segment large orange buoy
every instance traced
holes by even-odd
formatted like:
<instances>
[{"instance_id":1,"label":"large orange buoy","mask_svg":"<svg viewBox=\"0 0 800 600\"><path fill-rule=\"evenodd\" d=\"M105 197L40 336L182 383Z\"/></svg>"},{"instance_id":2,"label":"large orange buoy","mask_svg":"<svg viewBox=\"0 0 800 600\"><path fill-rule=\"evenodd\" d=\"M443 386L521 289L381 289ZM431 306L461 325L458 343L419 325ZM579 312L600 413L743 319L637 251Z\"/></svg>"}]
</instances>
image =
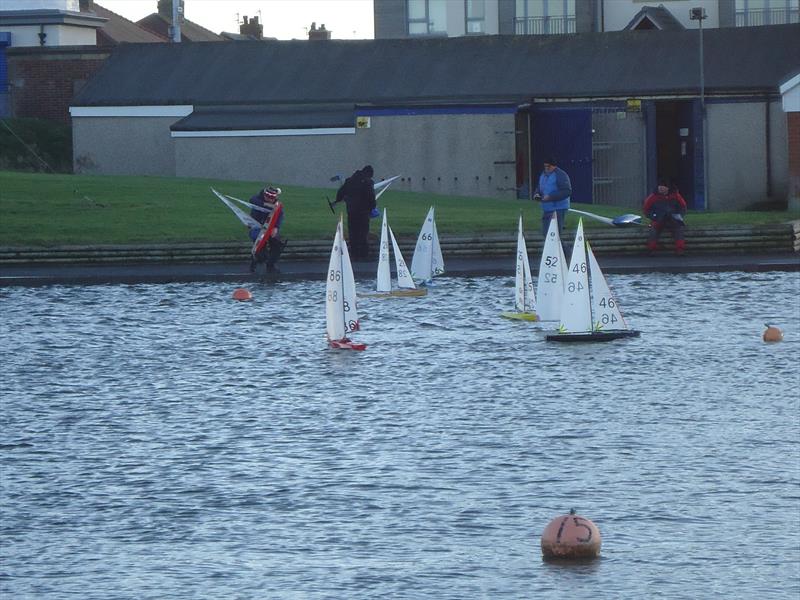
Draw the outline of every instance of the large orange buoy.
<instances>
[{"instance_id":1,"label":"large orange buoy","mask_svg":"<svg viewBox=\"0 0 800 600\"><path fill-rule=\"evenodd\" d=\"M244 288L236 288L233 293L233 299L240 301L248 301L252 300L252 295L250 291Z\"/></svg>"},{"instance_id":2,"label":"large orange buoy","mask_svg":"<svg viewBox=\"0 0 800 600\"><path fill-rule=\"evenodd\" d=\"M561 515L553 519L546 527L541 537L541 546L544 559L548 560L557 559L567 559L567 560L596 558L599 554L601 546L601 538L599 530L590 520L576 514L573 508L568 515Z\"/></svg>"},{"instance_id":3,"label":"large orange buoy","mask_svg":"<svg viewBox=\"0 0 800 600\"><path fill-rule=\"evenodd\" d=\"M763 334L763 340L766 342L779 342L783 340L783 335L782 331L778 328L768 324L764 324L767 328Z\"/></svg>"}]
</instances>

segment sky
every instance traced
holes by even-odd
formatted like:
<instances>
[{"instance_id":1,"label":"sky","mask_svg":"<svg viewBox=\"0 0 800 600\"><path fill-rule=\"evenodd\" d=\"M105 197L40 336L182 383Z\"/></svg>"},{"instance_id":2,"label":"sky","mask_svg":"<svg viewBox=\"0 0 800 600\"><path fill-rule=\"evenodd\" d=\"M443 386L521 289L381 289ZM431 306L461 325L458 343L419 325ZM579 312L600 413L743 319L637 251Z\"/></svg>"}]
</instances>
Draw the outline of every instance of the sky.
<instances>
[{"instance_id":1,"label":"sky","mask_svg":"<svg viewBox=\"0 0 800 600\"><path fill-rule=\"evenodd\" d=\"M307 39L311 23L315 22L318 28L323 23L333 39L370 39L374 38L373 0L184 0L186 18L214 32L238 32L238 24L244 16L258 16L264 27L264 36L285 40L294 39ZM157 0L94 0L100 5L134 22L157 11Z\"/></svg>"}]
</instances>

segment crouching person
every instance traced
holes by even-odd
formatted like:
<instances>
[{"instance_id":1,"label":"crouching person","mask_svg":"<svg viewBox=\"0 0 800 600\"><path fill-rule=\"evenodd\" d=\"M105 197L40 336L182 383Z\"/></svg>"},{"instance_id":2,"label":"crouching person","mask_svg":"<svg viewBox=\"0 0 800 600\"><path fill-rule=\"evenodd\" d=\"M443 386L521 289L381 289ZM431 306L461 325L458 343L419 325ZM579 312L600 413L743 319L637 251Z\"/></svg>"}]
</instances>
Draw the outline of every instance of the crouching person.
<instances>
[{"instance_id":1,"label":"crouching person","mask_svg":"<svg viewBox=\"0 0 800 600\"><path fill-rule=\"evenodd\" d=\"M665 180L659 180L656 192L649 195L644 201L643 212L645 216L651 220L647 245L647 249L652 253L657 250L659 237L665 229L670 231L674 240L675 252L682 255L685 251L684 229L685 225L684 217L687 211L686 202L677 189L671 189Z\"/></svg>"}]
</instances>

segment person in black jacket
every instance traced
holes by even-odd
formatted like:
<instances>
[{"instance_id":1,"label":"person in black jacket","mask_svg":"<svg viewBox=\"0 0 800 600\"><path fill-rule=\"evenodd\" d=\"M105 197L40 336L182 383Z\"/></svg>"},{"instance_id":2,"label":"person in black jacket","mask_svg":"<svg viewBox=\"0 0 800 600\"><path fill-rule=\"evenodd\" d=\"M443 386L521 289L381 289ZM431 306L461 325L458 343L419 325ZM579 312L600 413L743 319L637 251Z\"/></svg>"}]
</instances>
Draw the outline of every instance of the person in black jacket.
<instances>
[{"instance_id":1,"label":"person in black jacket","mask_svg":"<svg viewBox=\"0 0 800 600\"><path fill-rule=\"evenodd\" d=\"M362 169L354 172L337 191L336 202L345 201L347 209L348 237L353 261L363 261L369 259L369 251L368 240L370 216L377 207L374 188L373 176L374 172L371 165L367 165Z\"/></svg>"}]
</instances>

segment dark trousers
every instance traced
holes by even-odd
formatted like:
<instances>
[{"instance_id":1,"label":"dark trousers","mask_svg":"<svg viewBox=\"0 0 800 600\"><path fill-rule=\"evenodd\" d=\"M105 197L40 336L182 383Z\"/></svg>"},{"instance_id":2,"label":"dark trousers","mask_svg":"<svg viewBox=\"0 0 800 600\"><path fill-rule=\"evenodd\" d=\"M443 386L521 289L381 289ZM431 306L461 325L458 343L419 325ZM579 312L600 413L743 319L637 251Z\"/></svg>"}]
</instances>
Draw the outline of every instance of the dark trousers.
<instances>
[{"instance_id":1,"label":"dark trousers","mask_svg":"<svg viewBox=\"0 0 800 600\"><path fill-rule=\"evenodd\" d=\"M259 263L265 262L268 269L274 268L281 254L284 245L279 236L269 238L267 245L254 257L254 262Z\"/></svg>"},{"instance_id":2,"label":"dark trousers","mask_svg":"<svg viewBox=\"0 0 800 600\"><path fill-rule=\"evenodd\" d=\"M370 218L368 211L354 211L348 213L348 235L351 255L354 260L363 259L368 259L368 245L369 223Z\"/></svg>"},{"instance_id":3,"label":"dark trousers","mask_svg":"<svg viewBox=\"0 0 800 600\"><path fill-rule=\"evenodd\" d=\"M684 223L671 219L667 220L653 221L651 223L648 237L647 248L652 251L657 249L659 237L664 230L669 230L672 234L676 250L681 252L685 249L684 230Z\"/></svg>"},{"instance_id":4,"label":"dark trousers","mask_svg":"<svg viewBox=\"0 0 800 600\"><path fill-rule=\"evenodd\" d=\"M560 236L563 232L567 209L560 209L553 211L543 211L542 220L542 235L546 238L549 227L553 212L557 213L557 219Z\"/></svg>"}]
</instances>

